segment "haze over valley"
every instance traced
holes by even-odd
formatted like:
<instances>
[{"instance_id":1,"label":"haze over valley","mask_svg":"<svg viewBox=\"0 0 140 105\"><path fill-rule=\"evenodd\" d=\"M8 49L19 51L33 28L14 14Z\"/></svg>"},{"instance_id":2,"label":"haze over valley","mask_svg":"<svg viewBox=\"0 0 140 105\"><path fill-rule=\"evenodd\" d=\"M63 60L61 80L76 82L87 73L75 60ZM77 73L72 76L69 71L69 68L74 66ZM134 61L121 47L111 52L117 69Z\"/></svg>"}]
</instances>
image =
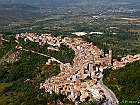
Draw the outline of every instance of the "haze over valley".
<instances>
[{"instance_id":1,"label":"haze over valley","mask_svg":"<svg viewBox=\"0 0 140 105\"><path fill-rule=\"evenodd\" d=\"M12 4L15 3L19 3L26 4L34 6L60 6L73 4L78 3L93 2L102 1L117 2L124 2L122 1L127 2L139 2L139 0L0 0L0 2L8 3Z\"/></svg>"}]
</instances>

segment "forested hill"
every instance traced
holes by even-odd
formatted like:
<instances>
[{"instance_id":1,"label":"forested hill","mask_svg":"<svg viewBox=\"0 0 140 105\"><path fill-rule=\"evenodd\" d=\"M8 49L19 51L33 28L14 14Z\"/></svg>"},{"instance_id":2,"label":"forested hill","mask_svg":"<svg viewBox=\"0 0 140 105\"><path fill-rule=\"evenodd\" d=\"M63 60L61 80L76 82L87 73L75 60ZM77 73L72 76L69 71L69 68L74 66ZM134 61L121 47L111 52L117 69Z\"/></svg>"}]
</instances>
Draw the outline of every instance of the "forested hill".
<instances>
[{"instance_id":1,"label":"forested hill","mask_svg":"<svg viewBox=\"0 0 140 105\"><path fill-rule=\"evenodd\" d=\"M60 72L60 66L61 65L56 62L51 62L51 64L47 65L46 64L50 58L51 57L46 57L39 54L26 51L17 50L16 48L17 44L15 41L14 34L9 34L11 35L5 34L0 34L0 39L4 39L5 40L0 40L0 105L49 105L56 105L57 100L63 101L62 102L66 105L74 105L73 103L66 98L66 96L59 94L58 95L54 93L50 95L50 94L46 92L42 89L39 89L41 83L47 78L58 75ZM73 61L75 55L73 50L63 45L60 46L59 51L55 51L49 50L46 48L50 46L46 43L43 47L36 43L28 41L26 44L23 39L19 39L20 45L25 48L29 50L33 50L47 55L53 57L55 57L60 60L64 62L64 63Z\"/></svg>"},{"instance_id":2,"label":"forested hill","mask_svg":"<svg viewBox=\"0 0 140 105\"><path fill-rule=\"evenodd\" d=\"M140 102L140 61L139 61L129 64L124 68L118 70L112 71L113 70L109 70L106 72L103 81L104 79L104 84L108 87L114 92L117 97L119 101L126 100L130 100L130 101L134 100Z\"/></svg>"},{"instance_id":3,"label":"forested hill","mask_svg":"<svg viewBox=\"0 0 140 105\"><path fill-rule=\"evenodd\" d=\"M40 12L36 12L38 9L39 11L39 8L24 4L8 4L0 3L0 15L1 13L0 18L0 28L4 26L7 26L12 23L17 22L30 21L30 22L36 19L37 19L41 18L42 14Z\"/></svg>"},{"instance_id":4,"label":"forested hill","mask_svg":"<svg viewBox=\"0 0 140 105\"><path fill-rule=\"evenodd\" d=\"M12 4L0 3L0 9L6 9L4 8L8 9L6 8L11 9L15 9L28 10L38 10L39 8L26 4L19 4L21 3Z\"/></svg>"},{"instance_id":5,"label":"forested hill","mask_svg":"<svg viewBox=\"0 0 140 105\"><path fill-rule=\"evenodd\" d=\"M81 0L13 0L15 1L11 0L0 0L0 2L9 3L18 3L27 4L35 6L53 6L51 5L55 6L59 6L60 5L74 3L81 2Z\"/></svg>"}]
</instances>

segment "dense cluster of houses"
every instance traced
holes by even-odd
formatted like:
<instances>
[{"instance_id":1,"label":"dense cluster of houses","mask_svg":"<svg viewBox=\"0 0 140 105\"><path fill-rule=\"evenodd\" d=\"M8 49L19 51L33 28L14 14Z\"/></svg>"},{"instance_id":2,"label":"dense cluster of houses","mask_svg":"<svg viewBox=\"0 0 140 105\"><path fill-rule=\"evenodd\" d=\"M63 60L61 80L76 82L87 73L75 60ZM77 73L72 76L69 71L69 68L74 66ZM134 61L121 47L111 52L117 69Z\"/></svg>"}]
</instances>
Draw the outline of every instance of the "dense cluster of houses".
<instances>
[{"instance_id":1,"label":"dense cluster of houses","mask_svg":"<svg viewBox=\"0 0 140 105\"><path fill-rule=\"evenodd\" d=\"M140 60L140 54L135 54L137 55L132 56L134 55L128 55L125 57L121 58L121 61L117 61L116 59L113 59L113 69L112 67L113 70L123 67L125 67L127 63L132 63L132 62Z\"/></svg>"},{"instance_id":2,"label":"dense cluster of houses","mask_svg":"<svg viewBox=\"0 0 140 105\"><path fill-rule=\"evenodd\" d=\"M58 75L45 80L45 83L40 83L40 88L45 88L46 92L52 93L53 92L62 94L67 95L67 96L70 100L75 101L79 98L81 102L85 101L87 98L92 101L93 100L99 100L106 97L104 92L100 86L98 85L98 81L102 76L103 78L103 72L105 68L111 67L112 53L111 49L110 51L109 49L109 54L104 54L103 50L100 49L96 46L95 46L91 43L84 41L80 38L71 38L66 36L62 36L54 37L49 34L44 34L38 35L35 33L22 33L16 35L16 39L23 38L24 38L24 41L30 40L31 41L39 43L39 45L43 45L46 43L52 46L53 47L60 47L60 44L63 44L67 46L75 51L75 56L73 60L75 62L71 65L70 63L60 63L60 67L61 71ZM133 60L140 59L140 55L135 55L137 56L128 56L124 58L123 57L121 62L119 62L114 60L113 66L114 68L115 69L119 67L124 67L123 63L130 62Z\"/></svg>"}]
</instances>

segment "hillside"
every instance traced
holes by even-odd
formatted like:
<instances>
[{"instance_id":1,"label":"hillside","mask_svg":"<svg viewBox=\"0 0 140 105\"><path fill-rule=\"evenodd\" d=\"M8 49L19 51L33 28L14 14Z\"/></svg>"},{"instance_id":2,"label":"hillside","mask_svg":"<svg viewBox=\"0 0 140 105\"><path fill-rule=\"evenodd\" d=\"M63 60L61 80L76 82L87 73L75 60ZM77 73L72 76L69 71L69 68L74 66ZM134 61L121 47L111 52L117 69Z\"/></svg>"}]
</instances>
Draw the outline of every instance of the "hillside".
<instances>
[{"instance_id":1,"label":"hillside","mask_svg":"<svg viewBox=\"0 0 140 105\"><path fill-rule=\"evenodd\" d=\"M42 105L40 104L46 105L47 102L51 105L56 105L57 99L62 100L61 101L66 104L68 103L73 104L68 100L63 95L49 94L44 91L39 89L41 83L46 79L58 74L60 71L59 64L56 62L51 63L51 65L44 65L49 58L29 52L16 50L15 48L17 44L14 40L15 33L28 32L35 32L39 34L44 33L50 33L56 36L61 35L67 35L73 37L79 37L71 33L76 32L85 32L89 34L80 37L84 40L95 44L94 45L104 50L105 53L108 53L108 49L112 47L113 53L113 58L120 60L120 58L129 54L136 55L134 54L140 53L140 3L136 3L132 2L127 4L122 2L105 2L101 3L102 0L95 3L78 3L86 0L61 0L41 0L0 0L0 2L7 2L13 4L7 4L1 3L0 6L0 69L0 100L0 105L14 104L17 105L23 104L24 105L37 104ZM110 70L106 71L104 81L105 85L109 87L116 94L119 101L124 100L135 100L140 101L140 89L139 91L140 83L140 61L128 65L124 68L114 71ZM23 40L19 39L20 44L23 48L46 54L47 55L52 56L63 62L68 62L73 63L72 61L74 54L73 50L61 45L59 52L55 51L47 51L48 44L41 46L36 43L32 42L23 43ZM100 32L104 33L103 35L95 34L90 34L90 32ZM61 7L52 7L57 6L68 5L72 3L77 3L73 5ZM36 6L51 6L47 8L39 8ZM129 0L107 0L110 1L131 1ZM98 1L96 0L87 0L88 1ZM135 1L139 2L139 0L131 0ZM1 40L1 38L5 40Z\"/></svg>"},{"instance_id":2,"label":"hillside","mask_svg":"<svg viewBox=\"0 0 140 105\"><path fill-rule=\"evenodd\" d=\"M0 40L0 100L0 105L9 105L7 104L14 105L21 105L19 104L26 105L44 105L48 104L55 105L58 100L60 100L67 104L69 103L73 104L67 99L66 99L64 95L59 95L61 94L56 95L55 93L51 94L46 93L43 89L39 89L40 85L40 83L44 81L46 79L58 74L60 72L60 68L58 63L53 61L50 65L46 65L47 60L48 62L49 57L45 57L41 55L34 53L23 51L18 50L15 48L17 44L15 41L14 34L6 35L5 33L4 35L0 35L0 39L4 39L5 40ZM71 63L74 57L74 51L70 49L65 46L60 46L59 52L47 50L48 45L42 46L36 45L38 44L29 42L23 45L23 40L20 39L20 45L27 49L32 49L30 48L34 47L33 51L34 50L56 57L62 61L66 62L68 58ZM67 54L70 53L72 54Z\"/></svg>"},{"instance_id":3,"label":"hillside","mask_svg":"<svg viewBox=\"0 0 140 105\"><path fill-rule=\"evenodd\" d=\"M0 19L0 25L3 26L7 26L11 24L12 23L18 22L22 22L25 21L23 22L30 21L30 22L33 21L35 19L37 19L41 17L42 16L41 13L34 11L37 10L38 10L38 8L23 4L11 4L13 5L5 4L0 4L0 14L1 12Z\"/></svg>"},{"instance_id":4,"label":"hillside","mask_svg":"<svg viewBox=\"0 0 140 105\"><path fill-rule=\"evenodd\" d=\"M80 0L13 0L15 1L11 0L0 0L0 2L11 3L18 3L27 4L35 6L60 6L61 5L73 3L80 2Z\"/></svg>"},{"instance_id":5,"label":"hillside","mask_svg":"<svg viewBox=\"0 0 140 105\"><path fill-rule=\"evenodd\" d=\"M108 87L115 93L117 98L118 98L119 101L126 100L135 101L133 100L138 101L140 102L140 88L139 90L140 84L140 61L139 61L129 64L124 68L113 71L111 70L106 71L105 75L103 79L104 80L104 84Z\"/></svg>"}]
</instances>

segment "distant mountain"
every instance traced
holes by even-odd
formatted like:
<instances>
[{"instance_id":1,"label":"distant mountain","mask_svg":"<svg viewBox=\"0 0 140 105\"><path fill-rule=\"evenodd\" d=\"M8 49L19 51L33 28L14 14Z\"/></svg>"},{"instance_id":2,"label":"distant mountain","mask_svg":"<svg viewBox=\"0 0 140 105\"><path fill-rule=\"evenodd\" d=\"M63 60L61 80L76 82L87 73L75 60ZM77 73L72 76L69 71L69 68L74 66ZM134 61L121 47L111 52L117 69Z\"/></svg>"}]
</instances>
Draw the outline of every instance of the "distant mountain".
<instances>
[{"instance_id":1,"label":"distant mountain","mask_svg":"<svg viewBox=\"0 0 140 105\"><path fill-rule=\"evenodd\" d=\"M117 1L124 2L122 1L131 2L140 2L139 0L111 0L113 1Z\"/></svg>"},{"instance_id":2,"label":"distant mountain","mask_svg":"<svg viewBox=\"0 0 140 105\"><path fill-rule=\"evenodd\" d=\"M38 10L40 8L36 7L30 5L17 3L15 4L10 4L0 3L0 7L3 8L15 9L28 10Z\"/></svg>"},{"instance_id":3,"label":"distant mountain","mask_svg":"<svg viewBox=\"0 0 140 105\"><path fill-rule=\"evenodd\" d=\"M34 6L57 6L69 4L74 3L80 2L83 0L0 0L0 2L9 3L19 3L26 4Z\"/></svg>"},{"instance_id":4,"label":"distant mountain","mask_svg":"<svg viewBox=\"0 0 140 105\"><path fill-rule=\"evenodd\" d=\"M26 4L34 6L54 6L67 5L73 3L85 2L92 1L131 1L140 2L140 0L0 0L0 2L11 3L19 3Z\"/></svg>"},{"instance_id":5,"label":"distant mountain","mask_svg":"<svg viewBox=\"0 0 140 105\"><path fill-rule=\"evenodd\" d=\"M0 3L0 14L1 12L0 19L0 27L2 26L6 26L12 22L16 22L28 20L28 21L32 21L33 20L41 17L41 13L40 12L36 12L35 10L39 10L39 8L24 4L6 4Z\"/></svg>"}]
</instances>

